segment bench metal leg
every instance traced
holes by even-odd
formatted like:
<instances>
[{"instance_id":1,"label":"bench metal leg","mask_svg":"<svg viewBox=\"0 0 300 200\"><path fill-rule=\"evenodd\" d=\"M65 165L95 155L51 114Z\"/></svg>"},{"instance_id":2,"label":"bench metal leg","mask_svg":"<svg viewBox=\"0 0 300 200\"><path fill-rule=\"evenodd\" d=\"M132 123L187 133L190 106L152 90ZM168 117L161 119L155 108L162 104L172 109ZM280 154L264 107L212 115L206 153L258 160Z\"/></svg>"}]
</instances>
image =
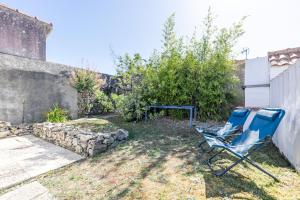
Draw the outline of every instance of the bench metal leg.
<instances>
[{"instance_id":1,"label":"bench metal leg","mask_svg":"<svg viewBox=\"0 0 300 200\"><path fill-rule=\"evenodd\" d=\"M145 112L145 122L147 122L147 109Z\"/></svg>"},{"instance_id":2,"label":"bench metal leg","mask_svg":"<svg viewBox=\"0 0 300 200\"><path fill-rule=\"evenodd\" d=\"M190 123L189 121L190 128L192 128L193 114L193 109L190 109Z\"/></svg>"}]
</instances>

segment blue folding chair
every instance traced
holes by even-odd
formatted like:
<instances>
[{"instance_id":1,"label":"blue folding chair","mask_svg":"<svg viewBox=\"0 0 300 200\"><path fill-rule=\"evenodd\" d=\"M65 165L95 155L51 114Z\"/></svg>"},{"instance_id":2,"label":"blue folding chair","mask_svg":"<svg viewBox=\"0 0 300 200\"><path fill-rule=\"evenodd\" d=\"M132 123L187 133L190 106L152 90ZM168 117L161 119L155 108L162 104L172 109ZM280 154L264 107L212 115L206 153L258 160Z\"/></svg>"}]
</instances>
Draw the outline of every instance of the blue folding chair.
<instances>
[{"instance_id":1,"label":"blue folding chair","mask_svg":"<svg viewBox=\"0 0 300 200\"><path fill-rule=\"evenodd\" d=\"M214 138L216 137L222 140L224 140L235 133L239 131L242 131L243 127L244 124L251 111L251 109L247 108L236 108L231 114L225 126L217 128L212 129L210 128L204 129L200 128L196 128L197 131L204 136L205 139L203 140L199 143L199 147L202 148L202 145L206 143L208 137L209 138ZM210 151L214 150L212 148Z\"/></svg>"},{"instance_id":2,"label":"blue folding chair","mask_svg":"<svg viewBox=\"0 0 300 200\"><path fill-rule=\"evenodd\" d=\"M237 136L229 143L225 141L215 137L206 138L209 145L215 148L221 149L221 150L208 159L208 165L213 172L217 176L221 176L227 173L231 169L235 166L243 161L247 162L266 174L273 178L274 180L279 181L275 176L265 170L257 164L248 158L250 155L261 148L270 141L285 114L285 111L281 109L269 108L261 109L257 112L252 121L248 129L241 134ZM213 170L212 166L212 162L213 158L214 158L225 150L233 155L239 159L231 165L221 172L217 172Z\"/></svg>"}]
</instances>

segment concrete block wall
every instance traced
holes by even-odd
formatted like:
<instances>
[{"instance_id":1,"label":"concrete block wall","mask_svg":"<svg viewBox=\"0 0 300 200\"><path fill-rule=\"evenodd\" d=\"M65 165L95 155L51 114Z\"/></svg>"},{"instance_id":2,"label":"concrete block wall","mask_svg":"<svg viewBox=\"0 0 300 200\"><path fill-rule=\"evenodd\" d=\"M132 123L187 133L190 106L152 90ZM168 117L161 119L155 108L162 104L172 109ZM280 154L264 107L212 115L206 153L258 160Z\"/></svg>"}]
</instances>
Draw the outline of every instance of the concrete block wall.
<instances>
[{"instance_id":1,"label":"concrete block wall","mask_svg":"<svg viewBox=\"0 0 300 200\"><path fill-rule=\"evenodd\" d=\"M64 108L67 109L71 118L77 118L77 91L69 84L69 77L71 72L74 68L59 64L24 58L16 56L3 54L0 53L0 121L7 121L13 124L40 122L44 120L44 115L54 104L58 104Z\"/></svg>"}]
</instances>

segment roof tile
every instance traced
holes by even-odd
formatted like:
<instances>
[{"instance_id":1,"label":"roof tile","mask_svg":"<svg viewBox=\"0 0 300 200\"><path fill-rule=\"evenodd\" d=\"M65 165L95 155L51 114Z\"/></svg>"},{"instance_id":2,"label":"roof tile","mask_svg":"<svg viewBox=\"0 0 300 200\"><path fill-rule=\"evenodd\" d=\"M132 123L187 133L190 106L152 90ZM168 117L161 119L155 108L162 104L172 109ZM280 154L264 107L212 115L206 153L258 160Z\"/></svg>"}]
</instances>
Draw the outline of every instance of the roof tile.
<instances>
[{"instance_id":1,"label":"roof tile","mask_svg":"<svg viewBox=\"0 0 300 200\"><path fill-rule=\"evenodd\" d=\"M272 67L278 67L290 65L295 63L300 57L300 47L296 47L298 48L290 48L277 51L268 52L268 57Z\"/></svg>"}]
</instances>

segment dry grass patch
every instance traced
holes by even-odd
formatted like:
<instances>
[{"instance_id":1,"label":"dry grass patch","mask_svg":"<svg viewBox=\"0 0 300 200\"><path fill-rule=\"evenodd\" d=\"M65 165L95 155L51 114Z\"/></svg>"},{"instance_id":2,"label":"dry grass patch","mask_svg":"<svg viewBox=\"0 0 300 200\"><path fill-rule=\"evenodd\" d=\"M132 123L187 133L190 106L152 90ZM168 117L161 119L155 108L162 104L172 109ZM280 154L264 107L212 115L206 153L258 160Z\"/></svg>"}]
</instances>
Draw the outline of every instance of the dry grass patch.
<instances>
[{"instance_id":1,"label":"dry grass patch","mask_svg":"<svg viewBox=\"0 0 300 200\"><path fill-rule=\"evenodd\" d=\"M106 119L103 119L95 117L93 118L79 118L81 119L67 121L66 124L79 126L79 127L83 128L87 128L93 130L91 131L100 132L111 132L117 130L118 128L117 126Z\"/></svg>"},{"instance_id":2,"label":"dry grass patch","mask_svg":"<svg viewBox=\"0 0 300 200\"><path fill-rule=\"evenodd\" d=\"M281 156L275 147L270 145L257 154L253 159L277 176L282 182L277 183L247 164L240 165L220 179L212 175L206 164L207 155L200 153L197 147L197 143L201 138L194 130L188 128L187 122L180 122L167 119L162 119L147 123L126 123L117 118L113 118L106 122L89 120L89 126L95 122L98 127L109 124L123 128L130 132L130 139L116 148L95 157L48 174L39 178L40 182L49 189L56 196L61 199L153 199L252 199L300 199L300 177ZM227 165L234 159L226 155L225 159L219 160L218 164Z\"/></svg>"}]
</instances>

